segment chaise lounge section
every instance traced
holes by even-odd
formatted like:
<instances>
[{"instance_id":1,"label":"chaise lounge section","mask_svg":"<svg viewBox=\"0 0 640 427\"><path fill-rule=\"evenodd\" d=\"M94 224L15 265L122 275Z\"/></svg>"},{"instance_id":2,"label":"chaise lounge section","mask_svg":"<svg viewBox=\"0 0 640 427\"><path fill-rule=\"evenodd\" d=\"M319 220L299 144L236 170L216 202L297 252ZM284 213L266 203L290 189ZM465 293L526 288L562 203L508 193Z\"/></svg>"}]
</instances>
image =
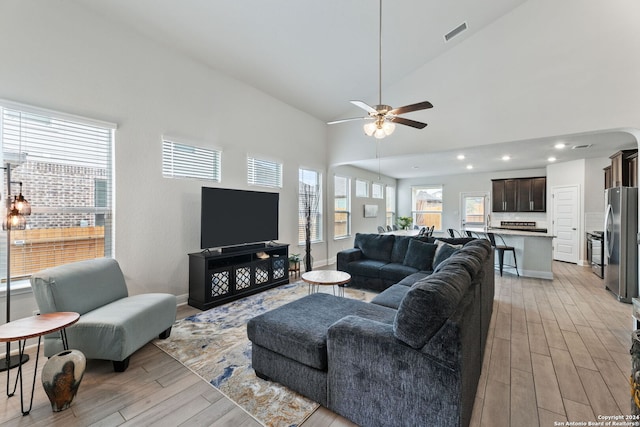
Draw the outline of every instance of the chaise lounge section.
<instances>
[{"instance_id":1,"label":"chaise lounge section","mask_svg":"<svg viewBox=\"0 0 640 427\"><path fill-rule=\"evenodd\" d=\"M251 319L247 331L252 344L252 363L257 375L280 383L312 399L361 426L391 426L426 425L467 426L471 417L493 303L493 253L488 241L474 239L444 261L429 275L417 273L408 277L376 296L371 303L323 294L313 294Z\"/></svg>"}]
</instances>

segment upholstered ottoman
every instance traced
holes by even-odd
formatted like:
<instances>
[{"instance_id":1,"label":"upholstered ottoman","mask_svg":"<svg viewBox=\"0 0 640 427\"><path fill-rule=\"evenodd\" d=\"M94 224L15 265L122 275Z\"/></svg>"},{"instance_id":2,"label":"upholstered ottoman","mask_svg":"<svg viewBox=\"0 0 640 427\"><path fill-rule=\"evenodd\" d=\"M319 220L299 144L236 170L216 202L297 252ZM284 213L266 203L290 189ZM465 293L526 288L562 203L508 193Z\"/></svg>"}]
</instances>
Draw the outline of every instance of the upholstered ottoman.
<instances>
[{"instance_id":1,"label":"upholstered ottoman","mask_svg":"<svg viewBox=\"0 0 640 427\"><path fill-rule=\"evenodd\" d=\"M257 376L261 378L278 382L306 396L327 407L327 332L331 325L346 316L353 315L393 325L396 310L371 303L319 293L310 295L253 318L248 322L247 329L248 337L252 343L252 364Z\"/></svg>"}]
</instances>

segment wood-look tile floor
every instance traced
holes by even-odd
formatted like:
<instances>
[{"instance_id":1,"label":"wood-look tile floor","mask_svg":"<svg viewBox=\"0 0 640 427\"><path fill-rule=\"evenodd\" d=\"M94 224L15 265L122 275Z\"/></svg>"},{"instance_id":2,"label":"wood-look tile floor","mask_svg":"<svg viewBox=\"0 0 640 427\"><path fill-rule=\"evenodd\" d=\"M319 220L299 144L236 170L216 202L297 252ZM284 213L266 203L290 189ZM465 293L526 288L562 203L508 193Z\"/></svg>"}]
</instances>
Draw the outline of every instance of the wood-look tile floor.
<instances>
[{"instance_id":1,"label":"wood-look tile floor","mask_svg":"<svg viewBox=\"0 0 640 427\"><path fill-rule=\"evenodd\" d=\"M631 332L633 328L630 305L617 302L603 287L603 282L587 268L554 261L554 281L520 278L506 274L502 278L496 275L496 293L494 309L471 426L551 426L560 421L596 421L598 415L617 415L630 413L629 385ZM0 397L0 426L117 426L121 425L188 426L257 426L261 425L206 382L152 344L148 344L133 355L128 371L114 374L110 362L90 360L78 396L70 408L62 412L52 413L38 374L33 409L28 416L21 416L19 394L10 398ZM321 406L301 427L354 426L350 422ZM35 354L31 354L32 360L24 366L25 384L30 384L33 374ZM179 306L178 316L183 317L199 311L189 306ZM0 373L0 383L4 392L6 373ZM41 357L38 372L45 361Z\"/></svg>"}]
</instances>

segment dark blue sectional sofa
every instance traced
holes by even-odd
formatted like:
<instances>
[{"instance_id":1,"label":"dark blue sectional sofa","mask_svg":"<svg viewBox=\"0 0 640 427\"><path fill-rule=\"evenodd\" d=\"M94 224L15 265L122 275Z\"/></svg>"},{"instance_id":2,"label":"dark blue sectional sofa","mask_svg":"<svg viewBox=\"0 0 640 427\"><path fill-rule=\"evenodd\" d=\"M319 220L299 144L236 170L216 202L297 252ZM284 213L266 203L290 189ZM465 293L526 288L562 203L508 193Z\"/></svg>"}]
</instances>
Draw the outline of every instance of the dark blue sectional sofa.
<instances>
[{"instance_id":1,"label":"dark blue sectional sofa","mask_svg":"<svg viewBox=\"0 0 640 427\"><path fill-rule=\"evenodd\" d=\"M361 426L448 426L465 427L469 424L480 374L494 298L493 250L487 240L472 240L437 265L432 273L420 269L395 283L376 296L371 303L325 294L312 294L251 319L247 328L248 336L252 343L252 365L258 377L278 382L304 395Z\"/></svg>"}]
</instances>

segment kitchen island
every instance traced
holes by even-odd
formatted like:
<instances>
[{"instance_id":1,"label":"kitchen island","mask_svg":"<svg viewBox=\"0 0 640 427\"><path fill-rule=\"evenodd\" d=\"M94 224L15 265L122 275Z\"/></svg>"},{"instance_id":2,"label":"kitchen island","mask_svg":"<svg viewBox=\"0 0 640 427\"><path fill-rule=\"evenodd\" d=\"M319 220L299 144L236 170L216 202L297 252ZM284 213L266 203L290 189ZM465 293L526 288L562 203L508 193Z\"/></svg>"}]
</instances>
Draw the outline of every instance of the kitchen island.
<instances>
[{"instance_id":1,"label":"kitchen island","mask_svg":"<svg viewBox=\"0 0 640 427\"><path fill-rule=\"evenodd\" d=\"M513 230L501 228L477 229L471 228L467 228L467 230L483 235L488 232L496 234L496 245L502 245L501 236L507 246L513 246L515 249L518 267L520 276L553 280L552 266L553 260L553 241L554 235L549 233L524 231L525 230ZM513 263L511 257L508 253L505 256L505 261L504 272L515 274L515 269L506 266Z\"/></svg>"}]
</instances>

